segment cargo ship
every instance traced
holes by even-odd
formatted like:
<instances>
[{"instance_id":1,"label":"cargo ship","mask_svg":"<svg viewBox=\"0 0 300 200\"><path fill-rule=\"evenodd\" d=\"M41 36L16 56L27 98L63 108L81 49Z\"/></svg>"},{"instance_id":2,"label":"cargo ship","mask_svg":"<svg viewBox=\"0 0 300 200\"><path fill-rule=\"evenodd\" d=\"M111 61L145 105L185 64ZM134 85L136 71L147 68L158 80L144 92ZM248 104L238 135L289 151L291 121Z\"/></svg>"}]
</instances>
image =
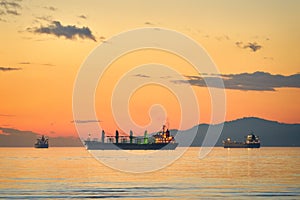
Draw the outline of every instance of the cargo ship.
<instances>
[{"instance_id":1,"label":"cargo ship","mask_svg":"<svg viewBox=\"0 0 300 200\"><path fill-rule=\"evenodd\" d=\"M260 148L260 142L259 137L251 133L252 134L248 134L245 141L243 142L232 141L230 138L227 138L223 143L224 148Z\"/></svg>"},{"instance_id":2,"label":"cargo ship","mask_svg":"<svg viewBox=\"0 0 300 200\"><path fill-rule=\"evenodd\" d=\"M118 130L116 130L115 136L106 136L104 130L102 132L101 141L96 140L98 139L91 140L90 137L86 140L84 142L86 149L91 150L173 150L177 147L178 143L176 143L175 138L171 135L169 131L164 124L162 130L153 135L149 137L146 130L143 137L134 136L131 130L129 136L120 136Z\"/></svg>"},{"instance_id":3,"label":"cargo ship","mask_svg":"<svg viewBox=\"0 0 300 200\"><path fill-rule=\"evenodd\" d=\"M50 139L46 138L43 134L42 137L37 139L36 143L34 145L35 148L48 148L49 146L49 140Z\"/></svg>"}]
</instances>

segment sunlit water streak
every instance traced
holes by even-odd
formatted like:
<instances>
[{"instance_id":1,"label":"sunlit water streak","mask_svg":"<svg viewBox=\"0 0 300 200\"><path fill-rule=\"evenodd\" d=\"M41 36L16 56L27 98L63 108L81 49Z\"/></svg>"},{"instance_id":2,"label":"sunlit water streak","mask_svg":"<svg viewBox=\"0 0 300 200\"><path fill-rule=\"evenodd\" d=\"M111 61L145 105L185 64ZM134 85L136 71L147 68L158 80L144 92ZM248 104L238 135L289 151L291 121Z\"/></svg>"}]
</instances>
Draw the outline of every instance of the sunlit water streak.
<instances>
[{"instance_id":1,"label":"sunlit water streak","mask_svg":"<svg viewBox=\"0 0 300 200\"><path fill-rule=\"evenodd\" d=\"M47 149L21 148L0 148L0 198L26 199L31 198L86 198L151 199L188 199L211 198L250 199L254 197L267 198L274 197L278 199L300 199L300 148L269 148L263 147L259 149L226 149L219 147L215 148L205 159L198 159L199 148L190 148L181 158L171 165L161 170L155 172L138 174L125 173L111 169L98 162L83 148L57 148L51 147Z\"/></svg>"}]
</instances>

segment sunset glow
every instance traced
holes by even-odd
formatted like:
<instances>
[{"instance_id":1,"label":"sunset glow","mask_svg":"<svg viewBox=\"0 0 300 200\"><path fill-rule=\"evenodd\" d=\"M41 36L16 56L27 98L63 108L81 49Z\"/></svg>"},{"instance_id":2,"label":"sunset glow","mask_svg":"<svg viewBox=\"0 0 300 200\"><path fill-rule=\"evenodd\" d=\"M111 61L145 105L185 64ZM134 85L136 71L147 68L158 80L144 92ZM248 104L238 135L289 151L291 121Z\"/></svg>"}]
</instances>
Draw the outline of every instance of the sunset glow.
<instances>
[{"instance_id":1,"label":"sunset glow","mask_svg":"<svg viewBox=\"0 0 300 200\"><path fill-rule=\"evenodd\" d=\"M192 39L205 49L217 67L224 82L226 95L226 121L252 116L287 123L300 123L300 108L299 104L300 92L300 59L299 55L300 36L299 14L300 1L239 1L221 2L199 1L136 1L98 1L20 1L18 6L10 8L18 13L10 14L5 6L0 5L0 45L0 89L1 93L0 120L0 127L11 128L18 130L26 130L51 136L78 136L75 127L76 120L99 120L91 123L100 123L105 130L112 133L119 128L114 119L111 106L113 90L124 74L144 64L155 63L167 66L183 76L183 80L175 80L158 70L150 76L147 72L133 74L132 79L137 81L163 79L174 84L190 84L197 98L200 114L198 123L211 123L211 99L208 88L202 85L202 77L213 76L212 74L199 74L187 60L170 52L154 49L146 49L131 52L116 59L100 79L95 94L95 107L97 119L73 119L72 106L72 95L76 78L82 64L92 51L100 44L113 45L108 42L110 38L122 32L145 27L160 27L173 30L184 34ZM180 126L182 113L179 100L169 89L154 83L141 87L133 93L129 101L129 111L134 122L141 126L145 126L153 120L158 124L168 123L171 128L188 129L195 125L187 123ZM167 120L155 111L151 114L151 107L157 104L163 107Z\"/></svg>"}]
</instances>

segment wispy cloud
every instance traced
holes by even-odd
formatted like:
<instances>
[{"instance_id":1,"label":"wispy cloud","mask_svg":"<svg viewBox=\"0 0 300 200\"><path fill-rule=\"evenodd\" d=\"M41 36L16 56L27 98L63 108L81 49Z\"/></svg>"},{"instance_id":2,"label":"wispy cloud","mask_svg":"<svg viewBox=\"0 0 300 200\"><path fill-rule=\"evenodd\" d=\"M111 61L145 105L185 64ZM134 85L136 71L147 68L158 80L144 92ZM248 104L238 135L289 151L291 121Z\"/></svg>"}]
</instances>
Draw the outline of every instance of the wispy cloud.
<instances>
[{"instance_id":1,"label":"wispy cloud","mask_svg":"<svg viewBox=\"0 0 300 200\"><path fill-rule=\"evenodd\" d=\"M91 30L87 27L81 27L81 28L74 25L62 25L61 22L57 21L52 21L48 26L44 26L32 28L27 28L27 31L42 34L48 34L53 35L59 37L63 36L64 37L67 39L75 40L77 37L84 39L90 39L94 41L96 41L95 36L93 35Z\"/></svg>"},{"instance_id":2,"label":"wispy cloud","mask_svg":"<svg viewBox=\"0 0 300 200\"><path fill-rule=\"evenodd\" d=\"M219 41L228 40L230 40L230 37L227 35L224 35L220 36L215 36L215 39Z\"/></svg>"},{"instance_id":3,"label":"wispy cloud","mask_svg":"<svg viewBox=\"0 0 300 200\"><path fill-rule=\"evenodd\" d=\"M31 131L23 131L16 129L12 128L8 128L0 127L0 129L3 133L10 134L33 134L35 135L38 134Z\"/></svg>"},{"instance_id":4,"label":"wispy cloud","mask_svg":"<svg viewBox=\"0 0 300 200\"><path fill-rule=\"evenodd\" d=\"M39 65L50 66L56 66L54 64L48 63L43 63Z\"/></svg>"},{"instance_id":5,"label":"wispy cloud","mask_svg":"<svg viewBox=\"0 0 300 200\"><path fill-rule=\"evenodd\" d=\"M35 18L35 21L38 22L43 21L48 22L52 22L53 20L52 21L52 16L48 15L44 15L46 16L39 16Z\"/></svg>"},{"instance_id":6,"label":"wispy cloud","mask_svg":"<svg viewBox=\"0 0 300 200\"><path fill-rule=\"evenodd\" d=\"M150 78L150 76L143 74L136 74L133 76L137 77L144 78Z\"/></svg>"},{"instance_id":7,"label":"wispy cloud","mask_svg":"<svg viewBox=\"0 0 300 200\"><path fill-rule=\"evenodd\" d=\"M58 9L56 7L50 6L45 6L42 8L52 11L56 11Z\"/></svg>"},{"instance_id":8,"label":"wispy cloud","mask_svg":"<svg viewBox=\"0 0 300 200\"><path fill-rule=\"evenodd\" d=\"M72 120L71 123L95 123L102 122L100 120Z\"/></svg>"},{"instance_id":9,"label":"wispy cloud","mask_svg":"<svg viewBox=\"0 0 300 200\"><path fill-rule=\"evenodd\" d=\"M219 86L215 83L218 83L221 78L224 83L225 88L228 89L248 91L250 90L255 91L274 91L278 88L288 87L289 88L300 88L300 74L295 74L287 76L276 74L276 75L265 72L260 72L258 71L253 73L229 74L214 75L200 76L186 76L188 80L174 80L171 82L179 84L184 83L188 83L195 86L203 87L207 87L206 82L209 82L210 87L214 87L218 88Z\"/></svg>"},{"instance_id":10,"label":"wispy cloud","mask_svg":"<svg viewBox=\"0 0 300 200\"><path fill-rule=\"evenodd\" d=\"M24 65L28 65L32 63L28 62L19 62L18 64Z\"/></svg>"},{"instance_id":11,"label":"wispy cloud","mask_svg":"<svg viewBox=\"0 0 300 200\"><path fill-rule=\"evenodd\" d=\"M152 26L155 24L153 23L148 21L143 24L147 25Z\"/></svg>"},{"instance_id":12,"label":"wispy cloud","mask_svg":"<svg viewBox=\"0 0 300 200\"><path fill-rule=\"evenodd\" d=\"M56 66L50 63L34 63L26 61L23 62L20 62L17 64L22 65L37 65L52 66Z\"/></svg>"},{"instance_id":13,"label":"wispy cloud","mask_svg":"<svg viewBox=\"0 0 300 200\"><path fill-rule=\"evenodd\" d=\"M15 1L17 0L1 0L0 3L0 16L9 15L20 15L21 13L19 12L22 7L20 3L18 3L22 0ZM6 21L5 20L1 18L2 21Z\"/></svg>"},{"instance_id":14,"label":"wispy cloud","mask_svg":"<svg viewBox=\"0 0 300 200\"><path fill-rule=\"evenodd\" d=\"M15 117L15 115L5 114L0 114L0 117Z\"/></svg>"},{"instance_id":15,"label":"wispy cloud","mask_svg":"<svg viewBox=\"0 0 300 200\"><path fill-rule=\"evenodd\" d=\"M255 42L250 42L247 44L243 44L243 42L237 42L235 43L237 47L245 49L249 49L253 52L255 52L262 48L263 47Z\"/></svg>"},{"instance_id":16,"label":"wispy cloud","mask_svg":"<svg viewBox=\"0 0 300 200\"><path fill-rule=\"evenodd\" d=\"M9 67L0 67L0 71L13 71L20 70L23 68Z\"/></svg>"}]
</instances>

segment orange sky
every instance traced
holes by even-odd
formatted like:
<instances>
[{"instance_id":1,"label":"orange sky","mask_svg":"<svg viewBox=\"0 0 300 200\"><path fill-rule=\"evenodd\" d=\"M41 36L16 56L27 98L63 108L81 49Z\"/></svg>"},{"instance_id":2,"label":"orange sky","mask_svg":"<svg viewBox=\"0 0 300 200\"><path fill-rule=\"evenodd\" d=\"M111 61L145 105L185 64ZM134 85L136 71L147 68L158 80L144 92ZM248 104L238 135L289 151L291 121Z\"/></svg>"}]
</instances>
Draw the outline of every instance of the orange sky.
<instances>
[{"instance_id":1,"label":"orange sky","mask_svg":"<svg viewBox=\"0 0 300 200\"><path fill-rule=\"evenodd\" d=\"M253 73L258 71L268 73L276 80L275 74L286 76L294 75L300 72L299 44L300 26L299 1L237 1L233 0L225 2L195 1L75 1L56 1L25 1L17 2L18 6L0 6L0 45L0 90L1 94L0 119L0 127L8 127L20 130L27 130L52 136L77 136L73 120L94 120L92 119L73 119L72 106L72 98L74 83L81 65L92 51L104 41L121 32L144 27L160 27L174 30L184 34L191 38L204 48L211 57L221 74L237 75L243 73ZM264 81L259 89L251 90L226 89L226 120L232 120L243 117L252 116L288 123L300 123L300 108L296 100L300 98L299 79L293 79L292 86L274 87L275 91L263 91ZM183 76L199 76L196 70L184 59L171 53L158 50L146 50L132 52L121 57L113 62L99 82L95 95L97 120L109 132L113 132L117 127L111 111L111 100L113 89L124 74L139 65L157 63L171 67ZM172 92L161 86L150 84L135 91L129 101L129 111L134 122L141 126L145 126L151 122L151 105L159 104L163 105L170 128L190 128L190 123L180 126L181 112L178 100ZM211 100L207 87L192 86L197 98L200 110L199 123L211 123ZM159 111L156 116L154 111L153 121L158 124L166 121ZM157 80L152 77L131 76L135 80ZM64 33L45 33L52 28L63 29ZM254 51L249 47L249 43L261 47ZM85 26L91 33L83 32ZM13 10L16 14L10 14L8 10ZM171 81L173 77L163 77ZM146 71L141 75L148 76ZM54 25L54 21L61 25ZM73 36L68 38L68 34Z\"/></svg>"}]
</instances>

